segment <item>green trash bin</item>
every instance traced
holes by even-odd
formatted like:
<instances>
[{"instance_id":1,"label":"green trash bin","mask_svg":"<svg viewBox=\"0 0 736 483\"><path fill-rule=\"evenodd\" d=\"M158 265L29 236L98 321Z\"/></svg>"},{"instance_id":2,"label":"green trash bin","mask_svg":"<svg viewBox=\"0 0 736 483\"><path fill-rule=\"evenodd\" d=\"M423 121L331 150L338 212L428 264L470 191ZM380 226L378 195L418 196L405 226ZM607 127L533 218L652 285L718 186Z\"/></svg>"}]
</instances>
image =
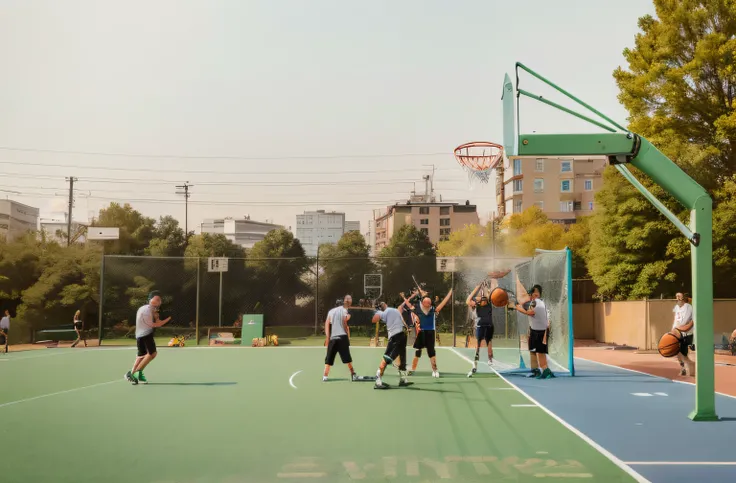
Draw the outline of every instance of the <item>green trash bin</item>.
<instances>
[{"instance_id":1,"label":"green trash bin","mask_svg":"<svg viewBox=\"0 0 736 483\"><path fill-rule=\"evenodd\" d=\"M242 329L241 344L250 346L254 338L264 338L264 327L263 314L243 314L242 322L243 321Z\"/></svg>"}]
</instances>

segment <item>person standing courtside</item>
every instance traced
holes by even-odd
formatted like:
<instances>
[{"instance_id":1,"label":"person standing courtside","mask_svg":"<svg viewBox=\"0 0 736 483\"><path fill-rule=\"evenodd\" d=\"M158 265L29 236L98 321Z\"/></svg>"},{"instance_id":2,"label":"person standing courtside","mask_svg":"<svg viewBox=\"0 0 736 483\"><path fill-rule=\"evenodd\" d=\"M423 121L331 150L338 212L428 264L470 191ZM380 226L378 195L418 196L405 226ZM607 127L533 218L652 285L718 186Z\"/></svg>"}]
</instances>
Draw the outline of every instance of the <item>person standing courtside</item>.
<instances>
[{"instance_id":1,"label":"person standing courtside","mask_svg":"<svg viewBox=\"0 0 736 483\"><path fill-rule=\"evenodd\" d=\"M140 307L137 312L136 319L136 337L138 352L132 370L125 373L125 379L135 385L140 381L144 384L149 383L142 372L147 366L157 355L157 349L155 344L154 335L155 328L161 327L170 321L172 317L162 320L159 319L159 312L162 301L159 292L151 292L149 295L149 300L148 304Z\"/></svg>"},{"instance_id":2,"label":"person standing courtside","mask_svg":"<svg viewBox=\"0 0 736 483\"><path fill-rule=\"evenodd\" d=\"M680 376L694 375L694 363L688 356L688 352L693 343L693 330L694 326L692 305L687 302L683 293L676 293L676 304L673 309L674 319L672 328L679 331L682 335L682 340L680 346L680 352L676 355L681 368Z\"/></svg>"},{"instance_id":3,"label":"person standing courtside","mask_svg":"<svg viewBox=\"0 0 736 483\"><path fill-rule=\"evenodd\" d=\"M77 310L74 315L73 325L74 329L77 334L77 338L71 346L72 348L76 346L80 341L84 341L84 346L87 347L86 337L84 331L84 327L83 322L81 319L81 311Z\"/></svg>"},{"instance_id":4,"label":"person standing courtside","mask_svg":"<svg viewBox=\"0 0 736 483\"><path fill-rule=\"evenodd\" d=\"M9 310L6 309L4 312L4 316L0 320L0 345L4 347L4 353L8 353L8 349L9 341L8 343L9 335L10 319L10 315Z\"/></svg>"}]
</instances>

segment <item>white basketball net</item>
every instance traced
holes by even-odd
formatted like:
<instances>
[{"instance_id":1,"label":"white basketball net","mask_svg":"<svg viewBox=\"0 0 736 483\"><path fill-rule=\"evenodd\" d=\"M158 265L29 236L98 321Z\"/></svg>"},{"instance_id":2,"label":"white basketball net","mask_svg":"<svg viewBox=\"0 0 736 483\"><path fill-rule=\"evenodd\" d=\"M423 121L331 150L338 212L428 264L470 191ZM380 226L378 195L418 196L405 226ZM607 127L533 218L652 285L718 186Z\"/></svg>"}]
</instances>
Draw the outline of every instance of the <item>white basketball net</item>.
<instances>
[{"instance_id":1,"label":"white basketball net","mask_svg":"<svg viewBox=\"0 0 736 483\"><path fill-rule=\"evenodd\" d=\"M486 142L474 142L462 145L455 149L455 155L457 160L468 174L469 184L472 190L475 181L485 184L489 182L491 176L491 172L497 163L503 156L503 148L498 144Z\"/></svg>"}]
</instances>

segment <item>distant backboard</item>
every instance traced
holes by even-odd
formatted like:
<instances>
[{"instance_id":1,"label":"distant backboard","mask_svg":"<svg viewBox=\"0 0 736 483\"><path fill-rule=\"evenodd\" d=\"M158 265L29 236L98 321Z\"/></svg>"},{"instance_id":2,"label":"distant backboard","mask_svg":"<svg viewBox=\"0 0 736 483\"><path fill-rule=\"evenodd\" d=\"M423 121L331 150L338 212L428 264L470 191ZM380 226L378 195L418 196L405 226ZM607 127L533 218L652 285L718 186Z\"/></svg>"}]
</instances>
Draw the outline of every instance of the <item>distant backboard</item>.
<instances>
[{"instance_id":1,"label":"distant backboard","mask_svg":"<svg viewBox=\"0 0 736 483\"><path fill-rule=\"evenodd\" d=\"M119 240L119 227L88 227L86 236L87 240Z\"/></svg>"}]
</instances>

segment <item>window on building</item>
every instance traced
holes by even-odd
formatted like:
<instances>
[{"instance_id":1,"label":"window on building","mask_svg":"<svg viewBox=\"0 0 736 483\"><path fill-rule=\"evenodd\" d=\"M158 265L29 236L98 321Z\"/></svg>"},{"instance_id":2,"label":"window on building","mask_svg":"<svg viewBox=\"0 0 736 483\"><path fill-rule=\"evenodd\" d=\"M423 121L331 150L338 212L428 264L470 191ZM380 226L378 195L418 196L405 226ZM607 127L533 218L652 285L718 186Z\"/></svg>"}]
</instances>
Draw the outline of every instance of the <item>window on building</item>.
<instances>
[{"instance_id":1,"label":"window on building","mask_svg":"<svg viewBox=\"0 0 736 483\"><path fill-rule=\"evenodd\" d=\"M572 161L566 160L565 161L561 161L561 172L571 172L572 170Z\"/></svg>"},{"instance_id":2,"label":"window on building","mask_svg":"<svg viewBox=\"0 0 736 483\"><path fill-rule=\"evenodd\" d=\"M544 191L544 179L540 178L536 178L534 181L534 191L538 193L540 193Z\"/></svg>"},{"instance_id":3,"label":"window on building","mask_svg":"<svg viewBox=\"0 0 736 483\"><path fill-rule=\"evenodd\" d=\"M560 202L560 211L563 212L572 212L574 208L574 205L573 201L562 201L564 202Z\"/></svg>"},{"instance_id":4,"label":"window on building","mask_svg":"<svg viewBox=\"0 0 736 483\"><path fill-rule=\"evenodd\" d=\"M450 208L449 206L447 207L440 207L440 215L449 215L450 213Z\"/></svg>"},{"instance_id":5,"label":"window on building","mask_svg":"<svg viewBox=\"0 0 736 483\"><path fill-rule=\"evenodd\" d=\"M514 159L513 162L513 176L518 176L522 174L522 171L521 164L522 166L521 159Z\"/></svg>"},{"instance_id":6,"label":"window on building","mask_svg":"<svg viewBox=\"0 0 736 483\"><path fill-rule=\"evenodd\" d=\"M516 213L521 213L522 211L522 200L516 200L514 201L514 205L513 212Z\"/></svg>"},{"instance_id":7,"label":"window on building","mask_svg":"<svg viewBox=\"0 0 736 483\"><path fill-rule=\"evenodd\" d=\"M536 203L535 201L535 206L537 206L540 210L544 210L544 202L542 201L537 201Z\"/></svg>"},{"instance_id":8,"label":"window on building","mask_svg":"<svg viewBox=\"0 0 736 483\"><path fill-rule=\"evenodd\" d=\"M430 210L429 207L420 207L419 212L421 214L429 214Z\"/></svg>"},{"instance_id":9,"label":"window on building","mask_svg":"<svg viewBox=\"0 0 736 483\"><path fill-rule=\"evenodd\" d=\"M423 225L428 225L429 220L427 219L420 219L420 224Z\"/></svg>"},{"instance_id":10,"label":"window on building","mask_svg":"<svg viewBox=\"0 0 736 483\"><path fill-rule=\"evenodd\" d=\"M440 226L450 226L451 223L449 222L451 221L450 218L444 218L440 219Z\"/></svg>"},{"instance_id":11,"label":"window on building","mask_svg":"<svg viewBox=\"0 0 736 483\"><path fill-rule=\"evenodd\" d=\"M421 228L420 230L424 235L428 236L428 229L426 228Z\"/></svg>"},{"instance_id":12,"label":"window on building","mask_svg":"<svg viewBox=\"0 0 736 483\"><path fill-rule=\"evenodd\" d=\"M561 186L560 191L563 192L571 192L572 190L572 180L562 180L561 182Z\"/></svg>"},{"instance_id":13,"label":"window on building","mask_svg":"<svg viewBox=\"0 0 736 483\"><path fill-rule=\"evenodd\" d=\"M591 179L586 179L584 182L584 187L585 191L590 191L593 189L592 184L593 184Z\"/></svg>"},{"instance_id":14,"label":"window on building","mask_svg":"<svg viewBox=\"0 0 736 483\"><path fill-rule=\"evenodd\" d=\"M544 161L546 161L542 158L538 158L540 159L536 159L535 167L535 171L540 172L544 172Z\"/></svg>"},{"instance_id":15,"label":"window on building","mask_svg":"<svg viewBox=\"0 0 736 483\"><path fill-rule=\"evenodd\" d=\"M591 211L595 210L594 209L594 202L589 202L588 205L588 209Z\"/></svg>"},{"instance_id":16,"label":"window on building","mask_svg":"<svg viewBox=\"0 0 736 483\"><path fill-rule=\"evenodd\" d=\"M513 192L522 192L523 188L523 180L514 180L513 183Z\"/></svg>"},{"instance_id":17,"label":"window on building","mask_svg":"<svg viewBox=\"0 0 736 483\"><path fill-rule=\"evenodd\" d=\"M451 230L448 228L441 228L440 231L440 241L444 241L449 240Z\"/></svg>"}]
</instances>

